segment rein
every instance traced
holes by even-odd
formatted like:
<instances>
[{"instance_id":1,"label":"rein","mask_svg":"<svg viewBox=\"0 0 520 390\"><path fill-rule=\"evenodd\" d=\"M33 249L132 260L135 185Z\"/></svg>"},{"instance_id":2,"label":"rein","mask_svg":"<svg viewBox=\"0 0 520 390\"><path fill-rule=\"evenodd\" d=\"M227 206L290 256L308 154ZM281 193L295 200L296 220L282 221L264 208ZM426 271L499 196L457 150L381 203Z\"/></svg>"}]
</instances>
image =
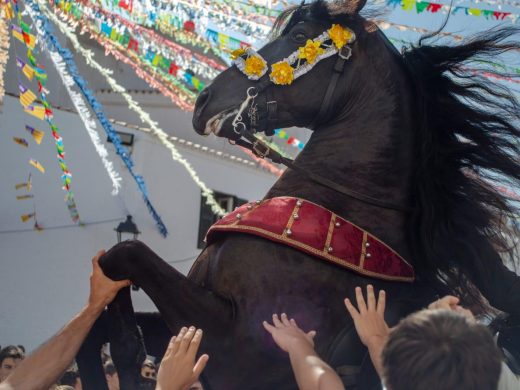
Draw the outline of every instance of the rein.
<instances>
[{"instance_id":1,"label":"rein","mask_svg":"<svg viewBox=\"0 0 520 390\"><path fill-rule=\"evenodd\" d=\"M293 159L287 158L268 146L260 139L255 134L259 125L259 118L258 107L255 100L261 92L265 92L266 97L267 123L266 128L274 128L277 120L277 103L272 94L271 81L267 78L260 82L254 87L248 88L246 98L241 104L232 122L233 130L238 137L234 139L229 139L229 143L238 145L251 151L258 157L263 159L268 158L274 163L281 164L316 183L349 197L377 207L407 213L413 211L411 208L384 201L352 190L320 175L306 170L296 165ZM314 128L329 117L332 106L332 99L340 77L344 71L345 65L352 53L350 47L344 46L338 52L338 56L323 100L317 116L309 127ZM246 125L244 115L248 115L250 126Z\"/></svg>"}]
</instances>

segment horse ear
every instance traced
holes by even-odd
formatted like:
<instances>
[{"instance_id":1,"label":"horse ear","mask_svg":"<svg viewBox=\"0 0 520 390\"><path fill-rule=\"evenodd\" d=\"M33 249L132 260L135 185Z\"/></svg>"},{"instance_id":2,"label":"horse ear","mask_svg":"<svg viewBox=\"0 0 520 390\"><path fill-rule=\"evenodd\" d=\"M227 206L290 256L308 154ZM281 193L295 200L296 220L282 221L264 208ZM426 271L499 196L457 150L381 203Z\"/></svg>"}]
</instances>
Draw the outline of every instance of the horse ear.
<instances>
[{"instance_id":1,"label":"horse ear","mask_svg":"<svg viewBox=\"0 0 520 390\"><path fill-rule=\"evenodd\" d=\"M327 6L329 11L330 15L336 15L345 14L351 16L358 14L365 5L368 0L337 0L335 1L329 2Z\"/></svg>"}]
</instances>

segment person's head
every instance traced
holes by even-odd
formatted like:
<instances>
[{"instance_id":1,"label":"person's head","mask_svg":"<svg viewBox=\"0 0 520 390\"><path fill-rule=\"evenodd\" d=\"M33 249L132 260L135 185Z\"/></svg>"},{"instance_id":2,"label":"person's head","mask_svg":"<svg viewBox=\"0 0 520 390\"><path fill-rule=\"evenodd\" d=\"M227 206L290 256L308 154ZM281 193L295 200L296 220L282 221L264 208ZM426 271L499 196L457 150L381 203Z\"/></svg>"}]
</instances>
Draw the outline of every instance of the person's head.
<instances>
[{"instance_id":1,"label":"person's head","mask_svg":"<svg viewBox=\"0 0 520 390\"><path fill-rule=\"evenodd\" d=\"M384 383L389 390L429 390L433 389L452 390L496 390L501 368L500 352L496 346L490 332L484 327L455 312L447 310L424 310L413 314L402 320L391 333L382 353Z\"/></svg>"},{"instance_id":2,"label":"person's head","mask_svg":"<svg viewBox=\"0 0 520 390\"><path fill-rule=\"evenodd\" d=\"M0 382L6 379L24 357L23 351L17 346L12 345L4 348L0 351Z\"/></svg>"},{"instance_id":3,"label":"person's head","mask_svg":"<svg viewBox=\"0 0 520 390\"><path fill-rule=\"evenodd\" d=\"M112 361L107 361L104 365L104 370L107 383L109 390L118 390L120 389L119 385L119 381L118 374L116 370L115 366Z\"/></svg>"},{"instance_id":4,"label":"person's head","mask_svg":"<svg viewBox=\"0 0 520 390\"><path fill-rule=\"evenodd\" d=\"M201 383L200 381L196 381L196 382L192 384L189 388L189 390L204 390L204 388Z\"/></svg>"},{"instance_id":5,"label":"person's head","mask_svg":"<svg viewBox=\"0 0 520 390\"><path fill-rule=\"evenodd\" d=\"M141 369L141 375L143 378L154 379L156 378L156 369L155 365L151 360L147 359L143 362Z\"/></svg>"},{"instance_id":6,"label":"person's head","mask_svg":"<svg viewBox=\"0 0 520 390\"><path fill-rule=\"evenodd\" d=\"M80 377L79 372L75 369L69 369L63 374L59 381L59 385L72 387L76 390L81 390L82 386Z\"/></svg>"}]
</instances>

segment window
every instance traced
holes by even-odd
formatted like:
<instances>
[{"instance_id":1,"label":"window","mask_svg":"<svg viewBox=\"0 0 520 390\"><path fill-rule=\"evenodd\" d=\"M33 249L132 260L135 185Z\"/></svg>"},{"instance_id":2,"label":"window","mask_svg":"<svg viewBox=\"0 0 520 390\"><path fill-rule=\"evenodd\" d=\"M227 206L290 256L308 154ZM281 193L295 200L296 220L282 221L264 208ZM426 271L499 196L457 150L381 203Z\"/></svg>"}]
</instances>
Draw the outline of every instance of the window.
<instances>
[{"instance_id":1,"label":"window","mask_svg":"<svg viewBox=\"0 0 520 390\"><path fill-rule=\"evenodd\" d=\"M198 248L200 249L205 246L204 239L208 229L220 218L213 213L210 206L205 203L206 199L201 195L201 202L199 223L198 242ZM214 196L217 202L222 208L228 212L232 212L235 208L248 202L247 200L239 198L233 195L218 192L214 192Z\"/></svg>"}]
</instances>

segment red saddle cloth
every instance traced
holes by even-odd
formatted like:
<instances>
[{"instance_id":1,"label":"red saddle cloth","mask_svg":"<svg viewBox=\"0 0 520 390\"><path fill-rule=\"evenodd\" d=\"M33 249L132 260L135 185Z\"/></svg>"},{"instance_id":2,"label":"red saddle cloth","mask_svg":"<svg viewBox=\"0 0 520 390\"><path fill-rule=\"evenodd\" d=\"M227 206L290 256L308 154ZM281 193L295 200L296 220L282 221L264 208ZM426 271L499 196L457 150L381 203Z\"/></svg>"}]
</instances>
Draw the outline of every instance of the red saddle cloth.
<instances>
[{"instance_id":1,"label":"red saddle cloth","mask_svg":"<svg viewBox=\"0 0 520 390\"><path fill-rule=\"evenodd\" d=\"M308 201L291 197L277 197L270 199L244 204L231 213L222 218L209 229L206 238L208 244L212 242L220 232L236 232L252 234L290 246L321 259L325 260L366 276L387 280L395 281L412 282L415 276L413 267L386 244L361 228L318 205Z\"/></svg>"}]
</instances>

